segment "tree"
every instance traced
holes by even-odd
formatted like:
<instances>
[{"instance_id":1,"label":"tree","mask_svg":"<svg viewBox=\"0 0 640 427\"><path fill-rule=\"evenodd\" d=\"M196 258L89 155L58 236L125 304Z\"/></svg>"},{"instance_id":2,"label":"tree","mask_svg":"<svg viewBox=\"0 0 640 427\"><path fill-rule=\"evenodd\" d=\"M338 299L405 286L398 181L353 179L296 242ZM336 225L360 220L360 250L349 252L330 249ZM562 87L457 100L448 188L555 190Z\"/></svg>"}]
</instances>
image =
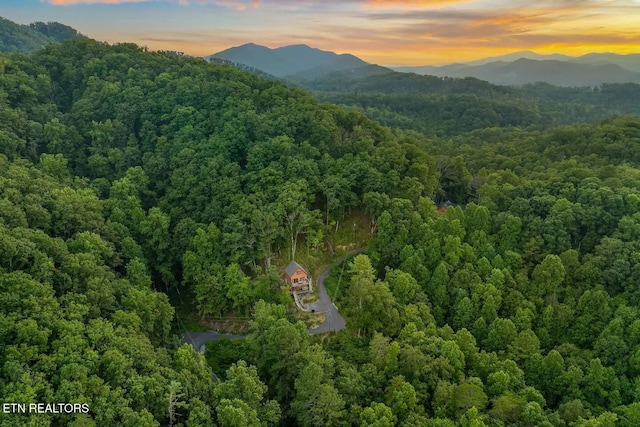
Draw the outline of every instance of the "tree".
<instances>
[{"instance_id":1,"label":"tree","mask_svg":"<svg viewBox=\"0 0 640 427\"><path fill-rule=\"evenodd\" d=\"M409 383L405 381L404 377L400 376L392 378L391 382L387 388L385 401L386 405L390 407L395 415L401 420L406 419L409 415L417 410L417 398L414 387Z\"/></svg>"},{"instance_id":2,"label":"tree","mask_svg":"<svg viewBox=\"0 0 640 427\"><path fill-rule=\"evenodd\" d=\"M166 287L173 284L175 280L172 272L173 262L172 257L169 250L171 241L169 231L169 226L170 218L158 208L155 207L149 210L147 217L141 224L141 232L145 239L144 247L148 258L155 271L164 283Z\"/></svg>"},{"instance_id":3,"label":"tree","mask_svg":"<svg viewBox=\"0 0 640 427\"><path fill-rule=\"evenodd\" d=\"M360 416L361 422L360 427L395 427L398 418L393 413L392 409L387 406L383 403L372 402L370 406L366 408L362 411Z\"/></svg>"},{"instance_id":4,"label":"tree","mask_svg":"<svg viewBox=\"0 0 640 427\"><path fill-rule=\"evenodd\" d=\"M278 199L278 207L281 211L284 217L285 228L289 237L291 248L291 260L295 259L295 255L299 236L308 232L314 227L317 221L318 211L309 211L307 207L308 191L307 183L303 179L296 182L286 182Z\"/></svg>"},{"instance_id":5,"label":"tree","mask_svg":"<svg viewBox=\"0 0 640 427\"><path fill-rule=\"evenodd\" d=\"M551 294L552 298L555 298L555 294L558 288L563 282L565 275L565 270L562 261L558 255L547 255L542 262L542 263L535 267L532 276L534 289L532 295L542 296Z\"/></svg>"},{"instance_id":6,"label":"tree","mask_svg":"<svg viewBox=\"0 0 640 427\"><path fill-rule=\"evenodd\" d=\"M344 415L344 401L340 396L329 378L326 377L321 365L314 363L310 363L301 370L300 374L295 381L295 386L296 394L291 404L291 409L292 413L296 418L300 425L305 426L323 426L334 425L339 422Z\"/></svg>"},{"instance_id":7,"label":"tree","mask_svg":"<svg viewBox=\"0 0 640 427\"><path fill-rule=\"evenodd\" d=\"M259 268L259 274L254 285L253 292L255 300L263 300L270 303L280 303L289 302L290 296L286 290L283 290L283 282L278 270L275 266L271 266L267 270L263 272Z\"/></svg>"},{"instance_id":8,"label":"tree","mask_svg":"<svg viewBox=\"0 0 640 427\"><path fill-rule=\"evenodd\" d=\"M373 235L377 229L377 223L380 215L390 207L391 201L388 195L384 193L373 192L369 192L363 195L363 202L366 212L370 216L371 230L371 235Z\"/></svg>"},{"instance_id":9,"label":"tree","mask_svg":"<svg viewBox=\"0 0 640 427\"><path fill-rule=\"evenodd\" d=\"M299 353L303 352L309 345L309 337L308 330L302 322L292 323L286 318L286 307L266 303L258 300L254 308L254 314L251 323L251 333L247 338L247 345L252 353L261 377L265 378L273 394L279 399L289 399L292 395L295 378L298 372Z\"/></svg>"},{"instance_id":10,"label":"tree","mask_svg":"<svg viewBox=\"0 0 640 427\"><path fill-rule=\"evenodd\" d=\"M255 410L252 410L246 403L239 399L222 399L216 411L218 422L221 427L259 427L262 426Z\"/></svg>"},{"instance_id":11,"label":"tree","mask_svg":"<svg viewBox=\"0 0 640 427\"><path fill-rule=\"evenodd\" d=\"M484 342L485 346L491 351L504 352L508 347L517 337L517 331L515 326L510 319L504 319L496 318L489 326L488 338Z\"/></svg>"},{"instance_id":12,"label":"tree","mask_svg":"<svg viewBox=\"0 0 640 427\"><path fill-rule=\"evenodd\" d=\"M464 414L470 409L475 407L478 411L482 411L486 406L488 400L486 395L482 390L482 388L475 384L467 382L459 385L454 388L453 395L453 405L458 415Z\"/></svg>"},{"instance_id":13,"label":"tree","mask_svg":"<svg viewBox=\"0 0 640 427\"><path fill-rule=\"evenodd\" d=\"M227 371L226 376L226 380L217 383L214 389L214 396L221 404L226 401L232 401L235 399L242 401L259 419L263 423L272 425L277 423L280 417L280 407L276 401L264 401L264 396L267 392L267 388L260 380L258 376L256 367L247 365L245 361L239 361L231 366Z\"/></svg>"},{"instance_id":14,"label":"tree","mask_svg":"<svg viewBox=\"0 0 640 427\"><path fill-rule=\"evenodd\" d=\"M493 407L491 410L492 417L502 420L505 424L515 424L520 418L527 404L526 400L520 396L517 395L512 392L508 392L500 396L493 401Z\"/></svg>"},{"instance_id":15,"label":"tree","mask_svg":"<svg viewBox=\"0 0 640 427\"><path fill-rule=\"evenodd\" d=\"M173 427L177 417L182 415L176 411L180 408L184 408L186 406L184 402L180 402L180 399L184 398L184 394L180 392L180 383L176 381L172 381L169 386L169 395L168 400L167 413L169 420L169 426Z\"/></svg>"},{"instance_id":16,"label":"tree","mask_svg":"<svg viewBox=\"0 0 640 427\"><path fill-rule=\"evenodd\" d=\"M346 297L346 310L351 317L353 327L363 332L381 331L394 327L397 323L399 315L397 310L394 306L394 300L388 286L385 282L374 282L374 275L369 258L365 255L357 255L350 264L349 269L351 281Z\"/></svg>"},{"instance_id":17,"label":"tree","mask_svg":"<svg viewBox=\"0 0 640 427\"><path fill-rule=\"evenodd\" d=\"M400 270L388 270L386 277L386 281L387 281L396 301L401 305L405 305L409 303L414 302L417 295L421 290L421 288L415 279L411 275Z\"/></svg>"},{"instance_id":18,"label":"tree","mask_svg":"<svg viewBox=\"0 0 640 427\"><path fill-rule=\"evenodd\" d=\"M54 226L53 229L55 235L65 238L73 237L77 232L86 231L99 232L104 222L102 216L103 202L99 200L95 193L89 189L75 190L69 187L63 187L65 188L53 190L52 197L52 208L51 213Z\"/></svg>"},{"instance_id":19,"label":"tree","mask_svg":"<svg viewBox=\"0 0 640 427\"><path fill-rule=\"evenodd\" d=\"M332 174L327 174L326 178L321 183L321 188L325 198L325 226L329 227L329 217L330 213L335 211L343 205L344 201L354 197L354 196L349 187L348 181L337 173L335 170Z\"/></svg>"},{"instance_id":20,"label":"tree","mask_svg":"<svg viewBox=\"0 0 640 427\"><path fill-rule=\"evenodd\" d=\"M249 278L242 272L238 264L231 264L225 269L224 282L224 288L226 291L226 296L231 302L232 308L247 311L252 299L252 291Z\"/></svg>"}]
</instances>

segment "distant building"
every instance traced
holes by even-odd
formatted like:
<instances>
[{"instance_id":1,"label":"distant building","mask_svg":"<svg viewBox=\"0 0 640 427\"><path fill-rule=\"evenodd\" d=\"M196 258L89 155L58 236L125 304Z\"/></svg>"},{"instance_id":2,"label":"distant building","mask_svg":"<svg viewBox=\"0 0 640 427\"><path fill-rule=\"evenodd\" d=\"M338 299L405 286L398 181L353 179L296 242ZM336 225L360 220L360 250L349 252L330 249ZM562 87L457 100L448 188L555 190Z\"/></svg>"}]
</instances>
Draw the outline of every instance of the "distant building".
<instances>
[{"instance_id":1,"label":"distant building","mask_svg":"<svg viewBox=\"0 0 640 427\"><path fill-rule=\"evenodd\" d=\"M445 211L450 207L460 207L464 210L466 205L459 204L453 203L449 200L448 200L443 203L440 204L437 211L441 213Z\"/></svg>"},{"instance_id":2,"label":"distant building","mask_svg":"<svg viewBox=\"0 0 640 427\"><path fill-rule=\"evenodd\" d=\"M290 286L292 292L312 292L312 280L308 271L302 266L295 261L291 261L285 269L284 278L285 282Z\"/></svg>"}]
</instances>

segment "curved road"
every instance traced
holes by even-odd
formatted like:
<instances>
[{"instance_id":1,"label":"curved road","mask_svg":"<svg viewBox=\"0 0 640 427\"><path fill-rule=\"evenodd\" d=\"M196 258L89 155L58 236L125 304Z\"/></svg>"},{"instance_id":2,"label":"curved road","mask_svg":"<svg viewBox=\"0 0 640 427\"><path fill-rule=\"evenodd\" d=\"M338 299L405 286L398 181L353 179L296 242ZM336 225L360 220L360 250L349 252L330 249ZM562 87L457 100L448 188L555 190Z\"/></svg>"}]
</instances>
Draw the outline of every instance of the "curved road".
<instances>
[{"instance_id":1,"label":"curved road","mask_svg":"<svg viewBox=\"0 0 640 427\"><path fill-rule=\"evenodd\" d=\"M346 327L346 323L344 319L339 313L337 308L327 294L324 282L331 270L331 266L327 266L321 273L317 281L319 298L317 302L308 305L307 311L325 312L325 322L315 328L310 329L309 332L312 335L332 331L336 331L344 329ZM351 252L341 257L337 261L338 264L344 262L346 258L364 251L364 248L362 248Z\"/></svg>"},{"instance_id":2,"label":"curved road","mask_svg":"<svg viewBox=\"0 0 640 427\"><path fill-rule=\"evenodd\" d=\"M326 332L342 330L346 327L346 323L335 305L328 296L324 283L330 272L332 266L327 266L321 273L317 280L317 284L319 297L318 301L307 306L307 311L325 312L325 321L320 325L309 330L309 334L312 335ZM216 332L187 332L182 336L181 343L187 343L192 345L196 350L204 354L204 346L207 342L219 340L224 338L233 339L245 339L244 335L221 334ZM344 262L346 258L364 251L364 247L351 252L341 257L337 260L338 264Z\"/></svg>"}]
</instances>

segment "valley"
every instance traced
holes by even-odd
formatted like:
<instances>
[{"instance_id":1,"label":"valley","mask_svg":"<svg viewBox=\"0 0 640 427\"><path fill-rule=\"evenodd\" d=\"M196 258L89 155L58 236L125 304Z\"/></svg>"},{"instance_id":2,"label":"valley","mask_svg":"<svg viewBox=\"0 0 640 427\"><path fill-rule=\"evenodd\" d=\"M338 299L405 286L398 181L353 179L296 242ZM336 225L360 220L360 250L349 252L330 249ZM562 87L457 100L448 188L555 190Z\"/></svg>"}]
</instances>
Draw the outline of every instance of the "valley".
<instances>
[{"instance_id":1,"label":"valley","mask_svg":"<svg viewBox=\"0 0 640 427\"><path fill-rule=\"evenodd\" d=\"M89 411L37 414L0 411L0 425L175 427L221 426L632 427L640 420L640 88L632 80L569 88L542 83L507 86L471 78L448 78L393 71L358 59L298 44L273 49L249 43L223 53L214 60L127 43L101 43L61 24L22 25L2 21L0 64L0 392L2 403L39 404L61 402L88 406ZM298 309L290 293L312 284L319 298ZM259 6L246 7L233 13L260 13ZM563 56L526 61L565 61ZM145 8L155 4L135 4L122 7Z\"/></svg>"}]
</instances>

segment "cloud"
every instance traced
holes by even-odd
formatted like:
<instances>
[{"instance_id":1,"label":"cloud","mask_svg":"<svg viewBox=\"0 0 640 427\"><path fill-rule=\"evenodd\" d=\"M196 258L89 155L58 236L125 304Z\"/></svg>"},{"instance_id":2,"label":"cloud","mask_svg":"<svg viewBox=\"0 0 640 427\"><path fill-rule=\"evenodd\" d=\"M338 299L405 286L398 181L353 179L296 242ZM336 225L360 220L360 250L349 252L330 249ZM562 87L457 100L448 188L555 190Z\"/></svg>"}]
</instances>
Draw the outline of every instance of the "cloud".
<instances>
[{"instance_id":1,"label":"cloud","mask_svg":"<svg viewBox=\"0 0 640 427\"><path fill-rule=\"evenodd\" d=\"M260 0L170 0L170 2L183 6L200 5L213 5L231 8L238 10L244 10L250 7L256 8L260 6ZM85 4L111 4L115 5L120 4L150 2L160 3L160 0L40 0L58 6L65 6Z\"/></svg>"},{"instance_id":2,"label":"cloud","mask_svg":"<svg viewBox=\"0 0 640 427\"><path fill-rule=\"evenodd\" d=\"M238 11L243 11L252 8L259 8L261 4L261 0L178 0L178 4L182 6L188 6L197 5L201 6L206 5L211 5L228 8L234 9Z\"/></svg>"},{"instance_id":3,"label":"cloud","mask_svg":"<svg viewBox=\"0 0 640 427\"><path fill-rule=\"evenodd\" d=\"M105 21L103 40L148 42L151 48L181 50L191 54L208 54L236 45L253 42L273 47L302 42L325 50L352 53L370 62L417 64L464 61L526 49L573 54L610 50L620 52L636 51L640 33L636 21L640 0L480 0L40 0L57 5L95 4L121 4L148 1L145 12L136 17L115 7L109 8L118 31ZM97 35L101 24L83 32Z\"/></svg>"},{"instance_id":4,"label":"cloud","mask_svg":"<svg viewBox=\"0 0 640 427\"><path fill-rule=\"evenodd\" d=\"M475 0L323 0L211 0L168 0L169 2L183 6L202 5L212 5L231 8L238 10L245 10L251 8L258 8L262 6L289 9L298 9L310 7L320 7L325 8L338 7L346 5L361 5L365 10L386 9L392 9L396 8L405 9L422 9L440 5L473 1ZM90 4L118 4L148 2L160 2L160 0L40 0L51 4L63 6L67 5Z\"/></svg>"},{"instance_id":5,"label":"cloud","mask_svg":"<svg viewBox=\"0 0 640 427\"><path fill-rule=\"evenodd\" d=\"M146 2L154 0L44 0L48 3L58 6L67 6L85 4L114 4L135 3L139 3Z\"/></svg>"},{"instance_id":6,"label":"cloud","mask_svg":"<svg viewBox=\"0 0 640 427\"><path fill-rule=\"evenodd\" d=\"M597 41L599 35L606 35L605 40L617 37L624 41L628 37L622 33L627 29L619 25L608 25L612 30L611 38L605 26L601 24L604 14L608 13L612 24L621 18L615 15L633 12L620 4L615 8L610 7L604 8L597 1L573 0L565 0L552 3L541 2L535 5L515 7L482 7L450 8L419 11L392 11L359 13L360 18L365 18L370 21L384 21L383 31L406 40L422 39L426 43L433 43L439 41L450 43L462 42L473 45L500 44L516 35L522 40L539 38L572 39L576 35L590 41Z\"/></svg>"},{"instance_id":7,"label":"cloud","mask_svg":"<svg viewBox=\"0 0 640 427\"><path fill-rule=\"evenodd\" d=\"M390 9L421 10L426 9L430 9L447 5L459 3L467 3L476 1L474 0L364 0L362 2L365 10Z\"/></svg>"}]
</instances>

